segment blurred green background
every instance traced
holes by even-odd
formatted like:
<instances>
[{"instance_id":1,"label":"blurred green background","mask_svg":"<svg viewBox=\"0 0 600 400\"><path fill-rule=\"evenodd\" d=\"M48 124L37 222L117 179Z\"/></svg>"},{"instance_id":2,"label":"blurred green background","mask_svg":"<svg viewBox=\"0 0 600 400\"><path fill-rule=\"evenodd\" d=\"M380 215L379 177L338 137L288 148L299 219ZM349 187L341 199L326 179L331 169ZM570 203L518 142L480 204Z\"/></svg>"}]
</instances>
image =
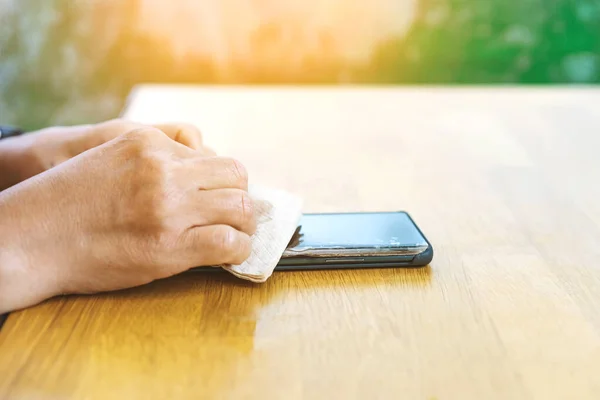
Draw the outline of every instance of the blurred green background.
<instances>
[{"instance_id":1,"label":"blurred green background","mask_svg":"<svg viewBox=\"0 0 600 400\"><path fill-rule=\"evenodd\" d=\"M204 19L193 20L194 1L112 0L99 1L53 0L0 0L0 121L33 129L54 124L90 123L117 116L133 85L145 82L177 83L258 84L447 84L596 84L600 82L600 0L385 0L363 3L346 18L343 3L330 1L329 14L319 14L319 22L336 16L345 29L311 23L311 8L298 10L294 2L263 1L214 3L212 9L219 10L220 19L212 16L207 4L197 11ZM346 56L355 40L372 36L366 58ZM209 20L214 29L196 37L197 30L181 28L177 15L184 15L192 28ZM232 19L238 36L237 43L225 34ZM402 25L384 24L378 21L397 16ZM303 38L312 38L310 50L303 51ZM252 11L252 23L244 24L248 9ZM173 12L174 17L157 18L167 11ZM362 11L371 24L361 24ZM204 45L210 43L212 51L202 51ZM408 19L403 10L411 10ZM177 43L188 44L179 49Z\"/></svg>"}]
</instances>

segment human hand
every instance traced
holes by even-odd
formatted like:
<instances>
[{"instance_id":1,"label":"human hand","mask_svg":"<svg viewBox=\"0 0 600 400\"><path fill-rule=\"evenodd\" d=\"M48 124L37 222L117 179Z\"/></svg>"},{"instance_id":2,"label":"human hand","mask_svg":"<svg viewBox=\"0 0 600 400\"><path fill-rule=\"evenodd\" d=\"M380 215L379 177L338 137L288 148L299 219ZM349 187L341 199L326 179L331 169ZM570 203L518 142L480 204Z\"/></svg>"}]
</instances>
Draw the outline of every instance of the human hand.
<instances>
[{"instance_id":1,"label":"human hand","mask_svg":"<svg viewBox=\"0 0 600 400\"><path fill-rule=\"evenodd\" d=\"M44 129L21 136L9 139L0 146L0 154L3 147L8 147L14 156L5 158L8 162L3 165L4 180L11 179L4 184L0 181L0 189L11 186L51 168L75 156L109 141L123 134L144 125L121 119L117 119L97 124L66 127L53 127ZM153 126L162 131L172 139L207 156L215 155L211 149L203 145L201 132L193 125L177 123L156 125Z\"/></svg>"},{"instance_id":2,"label":"human hand","mask_svg":"<svg viewBox=\"0 0 600 400\"><path fill-rule=\"evenodd\" d=\"M196 266L242 263L250 255L250 236L256 228L252 203L247 192L248 179L243 166L237 161L220 157L205 157L203 153L176 142L159 129L142 126L69 160L0 194L0 312L28 306L60 293L90 293L131 287L176 274Z\"/></svg>"}]
</instances>

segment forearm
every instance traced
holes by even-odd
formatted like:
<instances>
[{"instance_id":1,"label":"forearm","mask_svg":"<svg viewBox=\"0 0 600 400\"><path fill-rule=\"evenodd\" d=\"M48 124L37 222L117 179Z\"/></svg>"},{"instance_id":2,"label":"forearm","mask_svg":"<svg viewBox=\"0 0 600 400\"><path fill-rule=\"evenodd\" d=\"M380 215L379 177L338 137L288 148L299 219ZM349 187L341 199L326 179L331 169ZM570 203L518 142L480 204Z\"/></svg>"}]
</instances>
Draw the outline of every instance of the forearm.
<instances>
[{"instance_id":1,"label":"forearm","mask_svg":"<svg viewBox=\"0 0 600 400\"><path fill-rule=\"evenodd\" d=\"M0 140L0 191L10 187L40 172L38 165L31 150L31 138L28 134L23 136Z\"/></svg>"}]
</instances>

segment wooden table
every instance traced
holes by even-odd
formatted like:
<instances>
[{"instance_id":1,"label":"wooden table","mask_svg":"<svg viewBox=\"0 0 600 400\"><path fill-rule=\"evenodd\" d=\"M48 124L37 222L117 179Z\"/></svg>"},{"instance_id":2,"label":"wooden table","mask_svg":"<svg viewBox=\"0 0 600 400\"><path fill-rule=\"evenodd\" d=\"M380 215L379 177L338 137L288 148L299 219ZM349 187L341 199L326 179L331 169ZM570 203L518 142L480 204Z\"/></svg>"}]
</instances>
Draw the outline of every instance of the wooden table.
<instances>
[{"instance_id":1,"label":"wooden table","mask_svg":"<svg viewBox=\"0 0 600 400\"><path fill-rule=\"evenodd\" d=\"M600 387L600 89L528 89L243 88L143 86L133 93L125 116L143 122L184 121L196 123L204 130L206 139L220 153L235 156L247 165L252 181L295 191L306 198L306 211L409 210L433 243L437 252L431 267L417 270L390 269L349 271L278 272L264 285L249 284L223 273L189 273L132 290L87 297L56 298L34 308L10 315L0 334L0 398L137 399L213 398L218 399L599 399Z\"/></svg>"}]
</instances>

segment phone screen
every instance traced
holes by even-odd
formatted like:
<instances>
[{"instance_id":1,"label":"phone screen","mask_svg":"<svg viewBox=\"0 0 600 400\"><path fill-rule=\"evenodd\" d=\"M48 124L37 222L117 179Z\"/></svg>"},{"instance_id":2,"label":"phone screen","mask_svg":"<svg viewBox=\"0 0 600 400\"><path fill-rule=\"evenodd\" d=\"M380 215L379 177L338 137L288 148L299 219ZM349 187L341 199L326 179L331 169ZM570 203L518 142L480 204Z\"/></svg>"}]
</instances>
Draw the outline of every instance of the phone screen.
<instances>
[{"instance_id":1,"label":"phone screen","mask_svg":"<svg viewBox=\"0 0 600 400\"><path fill-rule=\"evenodd\" d=\"M351 213L329 214L307 214L302 217L299 227L285 252L283 257L308 256L325 256L390 255L419 254L428 248L427 242L408 214L401 212L385 212L381 213Z\"/></svg>"}]
</instances>

